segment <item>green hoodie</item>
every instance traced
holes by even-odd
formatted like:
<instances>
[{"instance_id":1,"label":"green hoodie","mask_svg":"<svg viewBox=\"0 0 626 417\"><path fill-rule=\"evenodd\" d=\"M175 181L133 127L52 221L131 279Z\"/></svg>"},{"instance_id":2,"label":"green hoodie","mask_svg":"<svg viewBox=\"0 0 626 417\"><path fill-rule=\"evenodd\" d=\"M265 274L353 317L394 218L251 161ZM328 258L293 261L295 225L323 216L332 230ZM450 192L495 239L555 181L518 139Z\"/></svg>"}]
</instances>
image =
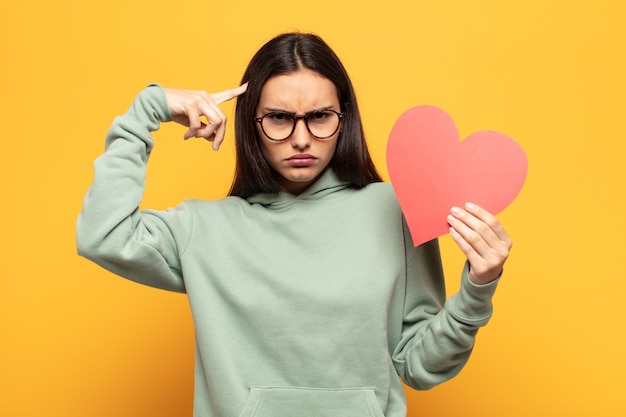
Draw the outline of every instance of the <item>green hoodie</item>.
<instances>
[{"instance_id":1,"label":"green hoodie","mask_svg":"<svg viewBox=\"0 0 626 417\"><path fill-rule=\"evenodd\" d=\"M427 389L456 375L469 358L477 330L489 320L492 311L491 300L497 282L479 286L470 282L465 266L460 292L446 300L439 250L436 239L415 249L390 183L373 183L358 191L329 171L298 197L287 193L255 195L249 198L229 197L214 201L190 200L166 211L140 210L146 165L153 143L151 132L157 130L160 122L172 120L163 91L158 85L152 85L139 94L128 111L114 121L107 136L106 151L95 163L95 178L87 194L77 224L78 253L115 273L143 284L188 294L196 330L196 354L194 411L195 417L403 417L407 412L401 379L415 389Z\"/></svg>"}]
</instances>

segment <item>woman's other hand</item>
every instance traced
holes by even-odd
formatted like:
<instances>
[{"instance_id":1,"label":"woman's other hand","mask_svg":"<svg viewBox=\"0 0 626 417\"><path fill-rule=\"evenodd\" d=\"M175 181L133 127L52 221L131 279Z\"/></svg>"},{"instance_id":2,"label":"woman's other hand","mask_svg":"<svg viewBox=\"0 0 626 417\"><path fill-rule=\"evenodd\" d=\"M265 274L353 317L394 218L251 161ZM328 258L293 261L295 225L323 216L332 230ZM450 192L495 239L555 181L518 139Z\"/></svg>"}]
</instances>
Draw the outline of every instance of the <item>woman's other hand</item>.
<instances>
[{"instance_id":1,"label":"woman's other hand","mask_svg":"<svg viewBox=\"0 0 626 417\"><path fill-rule=\"evenodd\" d=\"M469 277L471 281L477 284L485 284L497 278L503 270L503 266L509 255L512 244L511 240L500 222L490 213L484 209L472 203L466 203L465 208L453 207L447 221L450 225L450 234L467 258L470 265Z\"/></svg>"}]
</instances>

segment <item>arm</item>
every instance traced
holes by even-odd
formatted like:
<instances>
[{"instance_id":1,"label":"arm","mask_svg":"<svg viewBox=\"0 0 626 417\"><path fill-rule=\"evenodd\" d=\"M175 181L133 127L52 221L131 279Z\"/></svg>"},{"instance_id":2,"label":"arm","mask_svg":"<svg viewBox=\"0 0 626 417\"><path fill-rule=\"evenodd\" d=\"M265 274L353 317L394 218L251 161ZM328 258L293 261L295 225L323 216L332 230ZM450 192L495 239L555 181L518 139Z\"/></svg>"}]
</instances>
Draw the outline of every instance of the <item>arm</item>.
<instances>
[{"instance_id":1,"label":"arm","mask_svg":"<svg viewBox=\"0 0 626 417\"><path fill-rule=\"evenodd\" d=\"M114 120L106 139L106 152L96 160L94 180L84 199L83 209L77 221L77 245L79 254L117 274L141 283L169 290L185 292L178 254L183 248L177 246L186 243L182 237L177 238L172 231L188 228L191 220L188 214L183 210L172 211L168 216L156 216L138 209L143 196L146 165L154 143L151 133L159 128L160 123L174 120L189 127L186 137L196 136L208 139L218 146L223 138L225 118L217 106L219 100L230 99L243 92L241 88L211 95L207 93L165 89L153 84L139 94L127 112ZM209 125L200 122L200 116L206 116ZM163 222L165 217L179 226Z\"/></svg>"},{"instance_id":2,"label":"arm","mask_svg":"<svg viewBox=\"0 0 626 417\"><path fill-rule=\"evenodd\" d=\"M163 223L152 221L157 219L142 215L138 207L143 195L147 161L154 144L151 132L159 129L159 123L168 121L172 119L163 90L158 86L152 85L139 94L125 114L115 119L107 134L106 141L106 152L94 162L95 174L93 182L84 199L83 208L77 220L77 243L78 253L112 272L141 283L175 291L185 291L177 259L174 239Z\"/></svg>"},{"instance_id":3,"label":"arm","mask_svg":"<svg viewBox=\"0 0 626 417\"><path fill-rule=\"evenodd\" d=\"M436 239L413 249L407 228L407 281L402 338L394 353L394 362L399 374L406 384L417 389L428 389L457 375L470 357L478 329L488 323L492 313L492 298L511 244L508 236L498 221L489 213L474 205L467 205L467 210L453 209L450 221L452 227L451 234L468 259L462 273L460 291L446 301L443 275L438 245Z\"/></svg>"}]
</instances>

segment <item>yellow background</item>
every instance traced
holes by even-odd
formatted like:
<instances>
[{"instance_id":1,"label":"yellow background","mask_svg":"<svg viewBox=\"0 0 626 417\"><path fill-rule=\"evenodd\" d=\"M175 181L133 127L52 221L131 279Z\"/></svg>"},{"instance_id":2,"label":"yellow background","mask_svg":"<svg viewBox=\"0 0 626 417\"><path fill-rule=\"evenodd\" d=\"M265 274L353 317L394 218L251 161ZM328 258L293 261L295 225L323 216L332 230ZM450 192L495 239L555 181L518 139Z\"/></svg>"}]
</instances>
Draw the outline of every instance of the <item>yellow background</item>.
<instances>
[{"instance_id":1,"label":"yellow background","mask_svg":"<svg viewBox=\"0 0 626 417\"><path fill-rule=\"evenodd\" d=\"M235 86L253 52L278 32L294 29L313 31L324 37L339 54L356 84L372 154L384 175L386 138L397 116L412 105L429 104L443 108L455 119L462 137L483 129L501 131L516 139L529 155L529 177L518 199L499 216L514 239L513 253L495 299L496 309L492 323L480 332L474 356L458 378L430 391L409 393L410 416L626 416L624 399L626 364L624 341L626 202L626 11L623 1L531 0L520 2L493 0L348 2L192 1L168 2L114 0L95 2L24 0L0 5L0 181L0 416L191 416L193 331L185 296L149 289L118 278L75 255L74 223L91 178L93 160L103 149L103 137L114 116L126 110L136 93L149 83L213 91ZM233 168L232 140L217 154L203 141L182 142L182 128L167 125L157 135L158 143L150 166L145 205L161 209L190 197L215 198L227 193ZM463 260L448 236L441 239L450 289L454 292Z\"/></svg>"}]
</instances>

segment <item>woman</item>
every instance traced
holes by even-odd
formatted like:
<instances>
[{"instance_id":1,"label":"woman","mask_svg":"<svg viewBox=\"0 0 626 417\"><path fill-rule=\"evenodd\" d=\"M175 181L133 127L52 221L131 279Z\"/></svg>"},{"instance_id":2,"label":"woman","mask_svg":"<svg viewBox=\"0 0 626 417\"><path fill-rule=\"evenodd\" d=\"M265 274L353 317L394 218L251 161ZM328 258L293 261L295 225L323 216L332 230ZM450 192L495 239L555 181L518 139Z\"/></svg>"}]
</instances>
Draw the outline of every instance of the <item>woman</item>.
<instances>
[{"instance_id":1,"label":"woman","mask_svg":"<svg viewBox=\"0 0 626 417\"><path fill-rule=\"evenodd\" d=\"M468 360L476 333L491 317L491 299L512 243L496 218L475 205L450 210L451 234L468 259L461 276L461 290L447 301L437 240L415 248L390 184L382 183L367 151L354 91L345 70L331 49L316 35L292 33L277 36L260 49L249 64L240 87L215 94L150 86L139 94L126 114L115 119L107 136L107 150L96 162L96 174L77 224L78 252L113 272L140 283L188 294L196 329L196 355L194 416L329 416L406 416L406 407L401 379L415 389L427 389L455 376ZM175 121L189 127L184 138L199 137L212 141L216 151L224 137L226 118L217 105L238 96L235 119L237 166L230 197L215 201L186 201L166 211L138 210L147 160L154 144L151 134L162 122Z\"/></svg>"}]
</instances>

